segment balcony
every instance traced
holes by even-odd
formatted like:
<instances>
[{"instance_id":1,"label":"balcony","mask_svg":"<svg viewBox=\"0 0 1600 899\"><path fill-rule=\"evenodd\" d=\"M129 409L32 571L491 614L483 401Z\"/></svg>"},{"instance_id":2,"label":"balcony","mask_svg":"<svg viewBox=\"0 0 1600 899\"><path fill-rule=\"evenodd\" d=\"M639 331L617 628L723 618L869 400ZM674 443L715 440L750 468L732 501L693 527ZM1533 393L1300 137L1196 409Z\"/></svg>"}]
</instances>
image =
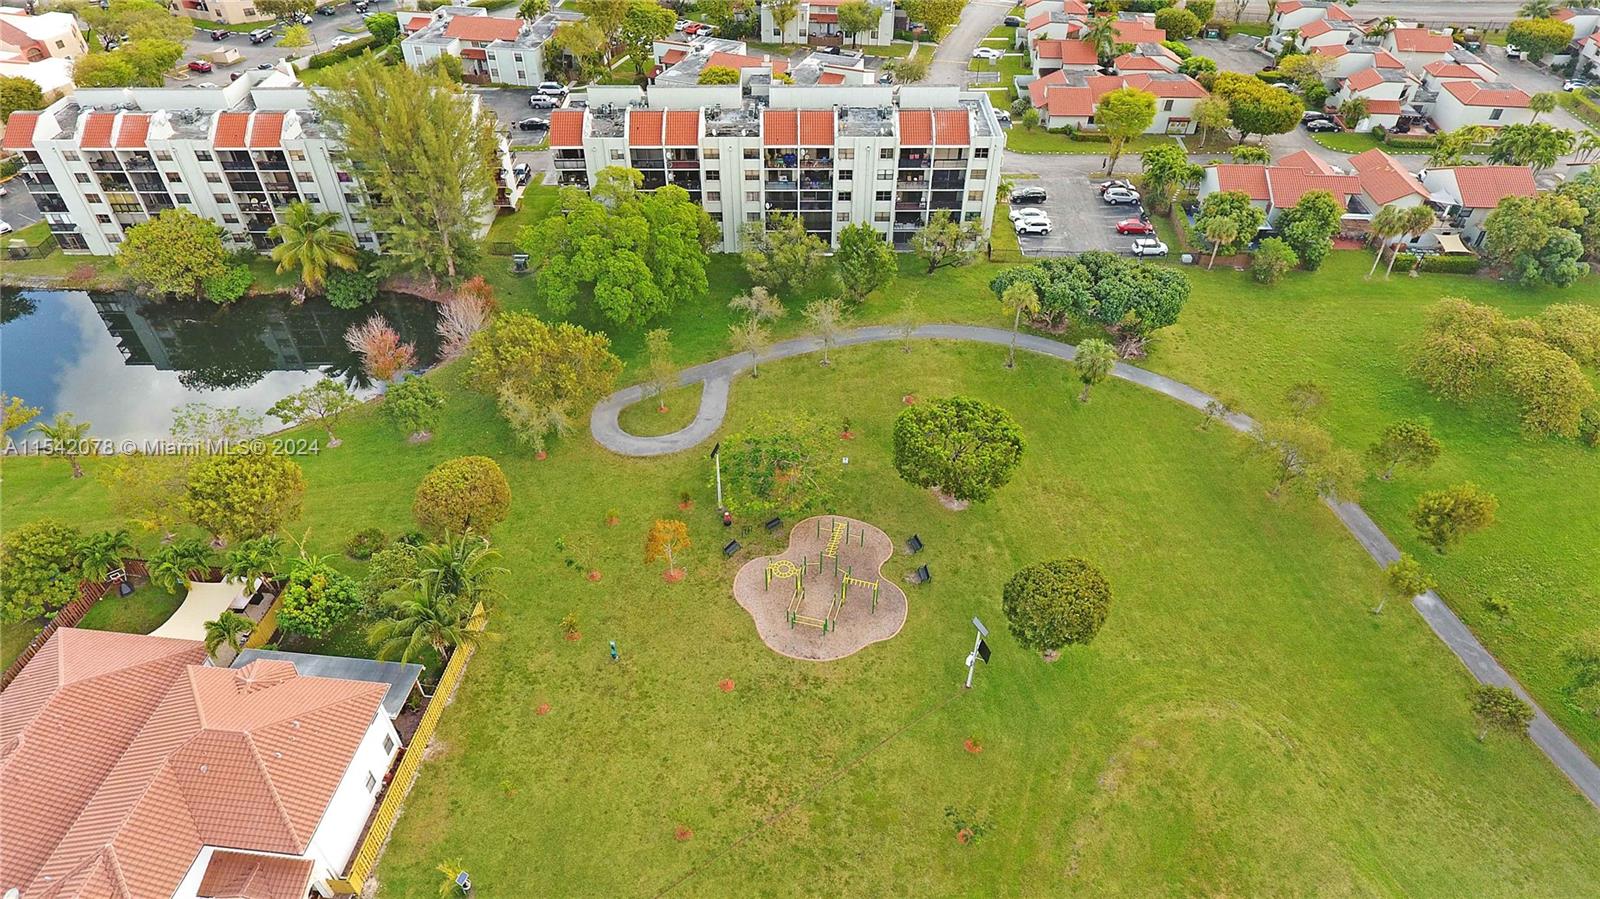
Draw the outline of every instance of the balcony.
<instances>
[{"instance_id":1,"label":"balcony","mask_svg":"<svg viewBox=\"0 0 1600 899\"><path fill-rule=\"evenodd\" d=\"M580 171L586 169L586 163L584 159L555 158L554 163L554 167L558 170L575 170Z\"/></svg>"},{"instance_id":2,"label":"balcony","mask_svg":"<svg viewBox=\"0 0 1600 899\"><path fill-rule=\"evenodd\" d=\"M125 168L130 171L152 171L156 168L154 160L150 156L143 154L127 156L123 161Z\"/></svg>"},{"instance_id":3,"label":"balcony","mask_svg":"<svg viewBox=\"0 0 1600 899\"><path fill-rule=\"evenodd\" d=\"M51 194L34 194L34 200L39 210L44 213L68 213L68 208L59 195Z\"/></svg>"},{"instance_id":4,"label":"balcony","mask_svg":"<svg viewBox=\"0 0 1600 899\"><path fill-rule=\"evenodd\" d=\"M223 159L220 164L225 171L254 171L254 164L248 159Z\"/></svg>"},{"instance_id":5,"label":"balcony","mask_svg":"<svg viewBox=\"0 0 1600 899\"><path fill-rule=\"evenodd\" d=\"M966 168L969 161L964 158L951 159L949 158L940 158L933 161L936 168Z\"/></svg>"},{"instance_id":6,"label":"balcony","mask_svg":"<svg viewBox=\"0 0 1600 899\"><path fill-rule=\"evenodd\" d=\"M896 181L896 187L903 190L926 191L929 186L929 182L925 180L915 179L904 179Z\"/></svg>"},{"instance_id":7,"label":"balcony","mask_svg":"<svg viewBox=\"0 0 1600 899\"><path fill-rule=\"evenodd\" d=\"M121 163L114 157L95 157L87 160L91 170L95 172L111 172L118 173L123 170Z\"/></svg>"},{"instance_id":8,"label":"balcony","mask_svg":"<svg viewBox=\"0 0 1600 899\"><path fill-rule=\"evenodd\" d=\"M795 191L799 187L798 182L790 180L770 180L765 183L765 189L769 191Z\"/></svg>"},{"instance_id":9,"label":"balcony","mask_svg":"<svg viewBox=\"0 0 1600 899\"><path fill-rule=\"evenodd\" d=\"M257 167L263 170L284 171L290 170L287 159L282 153L271 152L267 153L259 153L254 155L254 161Z\"/></svg>"},{"instance_id":10,"label":"balcony","mask_svg":"<svg viewBox=\"0 0 1600 899\"><path fill-rule=\"evenodd\" d=\"M668 167L674 169L693 169L698 170L700 164L698 159L673 159L668 162Z\"/></svg>"},{"instance_id":11,"label":"balcony","mask_svg":"<svg viewBox=\"0 0 1600 899\"><path fill-rule=\"evenodd\" d=\"M822 191L831 191L833 187L833 183L831 179L801 179L800 186L801 190Z\"/></svg>"},{"instance_id":12,"label":"balcony","mask_svg":"<svg viewBox=\"0 0 1600 899\"><path fill-rule=\"evenodd\" d=\"M801 168L808 169L831 168L834 160L830 157L806 157L801 159L799 164Z\"/></svg>"},{"instance_id":13,"label":"balcony","mask_svg":"<svg viewBox=\"0 0 1600 899\"><path fill-rule=\"evenodd\" d=\"M930 164L930 159L926 156L906 155L902 155L899 159L898 163L901 168L928 168Z\"/></svg>"},{"instance_id":14,"label":"balcony","mask_svg":"<svg viewBox=\"0 0 1600 899\"><path fill-rule=\"evenodd\" d=\"M896 201L893 208L897 211L915 211L920 212L925 208L925 204L920 201Z\"/></svg>"}]
</instances>

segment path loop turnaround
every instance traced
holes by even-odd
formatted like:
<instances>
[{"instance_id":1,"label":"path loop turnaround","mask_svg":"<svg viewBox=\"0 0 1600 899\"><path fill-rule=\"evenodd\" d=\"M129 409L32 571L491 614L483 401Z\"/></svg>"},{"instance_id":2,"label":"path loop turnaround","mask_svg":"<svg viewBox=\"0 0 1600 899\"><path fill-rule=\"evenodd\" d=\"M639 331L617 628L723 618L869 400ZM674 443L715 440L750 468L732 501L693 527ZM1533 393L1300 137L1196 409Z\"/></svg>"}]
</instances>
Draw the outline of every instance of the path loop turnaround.
<instances>
[{"instance_id":1,"label":"path loop turnaround","mask_svg":"<svg viewBox=\"0 0 1600 899\"><path fill-rule=\"evenodd\" d=\"M599 402L591 414L591 434L600 445L620 455L642 457L666 455L692 448L711 438L725 419L732 380L753 365L751 354L743 353L688 368L679 373L678 385L703 384L701 404L693 422L679 431L655 437L638 437L620 429L620 410L647 397L643 384L621 389ZM1481 683L1510 687L1535 710L1528 732L1532 740L1592 804L1600 808L1600 766L1560 729L1433 590L1413 598L1412 605L1439 638ZM1358 503L1324 500L1338 519L1379 566L1384 568L1400 556L1399 550ZM1126 363L1117 363L1111 375L1132 382L1202 411L1214 398L1189 385ZM913 339L964 341L1008 346L1014 337L1009 330L967 325L931 324L917 327L910 335ZM821 339L806 336L775 343L758 357L764 363L822 351ZM1018 349L1070 362L1075 356L1075 346L1035 335L1017 335ZM835 341L836 348L903 339L900 329L875 325L847 332ZM1249 416L1231 412L1218 418L1238 432L1249 433L1256 425Z\"/></svg>"}]
</instances>

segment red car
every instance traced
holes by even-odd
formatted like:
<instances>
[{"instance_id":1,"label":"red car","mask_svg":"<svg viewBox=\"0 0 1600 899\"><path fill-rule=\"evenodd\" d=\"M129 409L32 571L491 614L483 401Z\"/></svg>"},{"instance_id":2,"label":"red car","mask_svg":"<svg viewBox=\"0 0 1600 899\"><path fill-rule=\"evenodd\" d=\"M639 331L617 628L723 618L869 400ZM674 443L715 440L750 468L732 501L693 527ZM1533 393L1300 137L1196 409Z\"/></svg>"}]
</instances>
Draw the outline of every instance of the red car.
<instances>
[{"instance_id":1,"label":"red car","mask_svg":"<svg viewBox=\"0 0 1600 899\"><path fill-rule=\"evenodd\" d=\"M209 73L213 71L213 63L202 60L194 60L187 63L187 68L191 71L199 73Z\"/></svg>"},{"instance_id":2,"label":"red car","mask_svg":"<svg viewBox=\"0 0 1600 899\"><path fill-rule=\"evenodd\" d=\"M1116 232L1120 235L1152 235L1156 233L1156 228L1149 222L1141 219L1133 218L1121 221L1116 226Z\"/></svg>"}]
</instances>

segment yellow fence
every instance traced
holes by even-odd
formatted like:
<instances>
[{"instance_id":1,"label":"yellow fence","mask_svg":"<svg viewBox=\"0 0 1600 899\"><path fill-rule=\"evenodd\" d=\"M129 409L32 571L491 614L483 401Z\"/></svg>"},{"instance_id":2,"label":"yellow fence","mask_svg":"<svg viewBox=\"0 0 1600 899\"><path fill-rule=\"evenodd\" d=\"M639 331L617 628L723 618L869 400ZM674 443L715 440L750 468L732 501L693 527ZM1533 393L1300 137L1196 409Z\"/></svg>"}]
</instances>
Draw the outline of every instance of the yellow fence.
<instances>
[{"instance_id":1,"label":"yellow fence","mask_svg":"<svg viewBox=\"0 0 1600 899\"><path fill-rule=\"evenodd\" d=\"M361 844L357 848L345 877L329 881L336 894L359 895L375 867L422 765L425 747L431 739L449 697L460 681L474 648L466 645L454 652L445 667L427 708L424 713ZM486 623L486 613L480 604L475 610L468 629L475 633L482 633Z\"/></svg>"}]
</instances>

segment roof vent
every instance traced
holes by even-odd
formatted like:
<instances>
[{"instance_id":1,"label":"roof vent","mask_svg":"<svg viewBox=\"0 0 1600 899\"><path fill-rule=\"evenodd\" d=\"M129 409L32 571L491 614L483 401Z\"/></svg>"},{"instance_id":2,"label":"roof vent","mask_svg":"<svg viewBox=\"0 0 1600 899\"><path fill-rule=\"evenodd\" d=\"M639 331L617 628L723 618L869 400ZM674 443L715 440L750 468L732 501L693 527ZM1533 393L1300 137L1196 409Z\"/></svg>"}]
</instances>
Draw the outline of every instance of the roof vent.
<instances>
[{"instance_id":1,"label":"roof vent","mask_svg":"<svg viewBox=\"0 0 1600 899\"><path fill-rule=\"evenodd\" d=\"M208 772L208 766L205 764L201 764L199 767L199 773L204 774Z\"/></svg>"}]
</instances>

